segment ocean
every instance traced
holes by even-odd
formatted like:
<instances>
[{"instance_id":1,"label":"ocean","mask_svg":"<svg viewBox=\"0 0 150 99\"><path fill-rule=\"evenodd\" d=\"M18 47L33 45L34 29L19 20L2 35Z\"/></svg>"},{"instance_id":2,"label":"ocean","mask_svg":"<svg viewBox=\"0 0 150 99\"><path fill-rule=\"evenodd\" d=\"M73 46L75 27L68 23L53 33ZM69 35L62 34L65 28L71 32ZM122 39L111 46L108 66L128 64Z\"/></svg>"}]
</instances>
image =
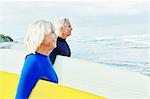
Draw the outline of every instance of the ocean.
<instances>
[{"instance_id":1,"label":"ocean","mask_svg":"<svg viewBox=\"0 0 150 99\"><path fill-rule=\"evenodd\" d=\"M90 38L84 39L76 38L72 40L69 41L72 51L72 57L74 57L87 60L90 61L111 66L115 68L120 68L125 69L143 74L149 76L150 76L150 35L141 35L139 36L135 36L117 37L106 37L100 38L102 37L97 38L93 38L89 39Z\"/></svg>"},{"instance_id":2,"label":"ocean","mask_svg":"<svg viewBox=\"0 0 150 99\"><path fill-rule=\"evenodd\" d=\"M86 36L74 36L70 37L67 39L68 43L70 46L72 54L71 57L89 61L97 63L102 64L116 68L124 69L142 74L148 76L150 76L150 36L149 34L145 35L147 34L143 35L126 36L110 37L112 36L106 37L96 37ZM0 43L0 48L3 49L8 49L25 50L26 48L23 43L22 38L19 38L15 40L17 41L11 42Z\"/></svg>"}]
</instances>

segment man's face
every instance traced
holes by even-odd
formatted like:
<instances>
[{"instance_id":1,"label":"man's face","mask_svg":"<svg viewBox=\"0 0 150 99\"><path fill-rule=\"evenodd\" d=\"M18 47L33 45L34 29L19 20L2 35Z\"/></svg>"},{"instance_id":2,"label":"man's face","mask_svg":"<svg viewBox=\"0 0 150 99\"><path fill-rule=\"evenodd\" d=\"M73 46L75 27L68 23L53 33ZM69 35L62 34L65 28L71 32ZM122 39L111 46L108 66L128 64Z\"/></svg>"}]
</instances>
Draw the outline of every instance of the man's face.
<instances>
[{"instance_id":1,"label":"man's face","mask_svg":"<svg viewBox=\"0 0 150 99\"><path fill-rule=\"evenodd\" d=\"M71 34L72 28L70 23L69 23L64 27L64 31L67 36L70 36Z\"/></svg>"}]
</instances>

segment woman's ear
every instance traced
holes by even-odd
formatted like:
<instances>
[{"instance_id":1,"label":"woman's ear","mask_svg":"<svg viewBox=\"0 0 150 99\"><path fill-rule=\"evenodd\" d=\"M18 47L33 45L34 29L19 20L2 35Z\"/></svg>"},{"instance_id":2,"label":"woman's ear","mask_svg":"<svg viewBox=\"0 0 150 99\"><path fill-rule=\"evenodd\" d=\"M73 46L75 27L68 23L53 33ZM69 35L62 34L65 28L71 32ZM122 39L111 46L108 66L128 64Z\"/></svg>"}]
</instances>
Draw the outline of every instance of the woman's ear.
<instances>
[{"instance_id":1,"label":"woman's ear","mask_svg":"<svg viewBox=\"0 0 150 99\"><path fill-rule=\"evenodd\" d=\"M65 31L65 27L61 27L60 30L61 33L64 33Z\"/></svg>"},{"instance_id":2,"label":"woman's ear","mask_svg":"<svg viewBox=\"0 0 150 99\"><path fill-rule=\"evenodd\" d=\"M59 32L63 32L63 28L61 27L59 31Z\"/></svg>"}]
</instances>

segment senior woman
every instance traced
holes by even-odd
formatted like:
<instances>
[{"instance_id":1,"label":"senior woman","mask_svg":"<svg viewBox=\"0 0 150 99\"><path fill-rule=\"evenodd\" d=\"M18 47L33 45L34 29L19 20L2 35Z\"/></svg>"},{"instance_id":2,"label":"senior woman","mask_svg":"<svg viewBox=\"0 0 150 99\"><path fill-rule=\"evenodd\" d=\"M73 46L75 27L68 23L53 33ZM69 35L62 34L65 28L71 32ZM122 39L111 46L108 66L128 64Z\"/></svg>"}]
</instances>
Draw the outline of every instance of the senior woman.
<instances>
[{"instance_id":1,"label":"senior woman","mask_svg":"<svg viewBox=\"0 0 150 99\"><path fill-rule=\"evenodd\" d=\"M56 46L56 41L57 37L55 33L54 32L54 28L52 23L48 21L42 20L40 20L33 23L29 26L25 40L25 42L29 50L30 54L27 55L25 59L24 65L22 70L18 86L15 99L28 99L29 96L32 90L40 78L45 78L51 82L58 83L58 79L56 74L53 68L51 61L50 61L48 56L51 52Z\"/></svg>"}]
</instances>

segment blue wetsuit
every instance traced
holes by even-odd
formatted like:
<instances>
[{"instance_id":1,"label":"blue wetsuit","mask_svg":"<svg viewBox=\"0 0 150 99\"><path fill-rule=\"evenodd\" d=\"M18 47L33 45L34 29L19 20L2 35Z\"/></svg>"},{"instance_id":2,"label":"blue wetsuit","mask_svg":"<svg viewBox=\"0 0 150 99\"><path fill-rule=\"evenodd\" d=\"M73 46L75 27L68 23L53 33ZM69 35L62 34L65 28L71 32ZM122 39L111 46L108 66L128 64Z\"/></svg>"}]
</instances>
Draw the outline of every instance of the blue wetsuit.
<instances>
[{"instance_id":1,"label":"blue wetsuit","mask_svg":"<svg viewBox=\"0 0 150 99\"><path fill-rule=\"evenodd\" d=\"M20 79L17 90L15 99L28 99L29 96L32 90L40 78L43 78L55 83L58 83L58 79L56 74L50 61L48 56L41 54L36 52L35 54L31 54L27 55L22 71L20 78Z\"/></svg>"},{"instance_id":2,"label":"blue wetsuit","mask_svg":"<svg viewBox=\"0 0 150 99\"><path fill-rule=\"evenodd\" d=\"M70 57L71 56L71 52L68 44L65 39L63 39L60 37L58 37L57 40L57 47L54 49L53 50L50 54L49 57L53 65L54 63L54 62L56 58L57 55L61 55Z\"/></svg>"}]
</instances>

